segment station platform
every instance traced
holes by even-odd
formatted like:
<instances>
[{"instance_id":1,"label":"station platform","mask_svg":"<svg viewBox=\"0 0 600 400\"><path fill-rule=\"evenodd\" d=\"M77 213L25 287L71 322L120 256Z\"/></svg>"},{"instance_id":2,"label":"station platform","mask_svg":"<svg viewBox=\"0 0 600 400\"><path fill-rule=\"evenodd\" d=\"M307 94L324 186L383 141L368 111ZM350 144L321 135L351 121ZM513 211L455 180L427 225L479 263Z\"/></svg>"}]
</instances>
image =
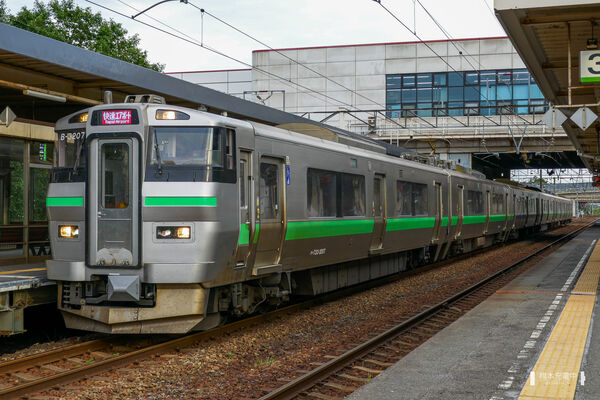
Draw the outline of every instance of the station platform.
<instances>
[{"instance_id":1,"label":"station platform","mask_svg":"<svg viewBox=\"0 0 600 400\"><path fill-rule=\"evenodd\" d=\"M10 335L24 332L24 309L32 306L56 302L56 286L55 282L48 280L46 276L46 269L44 263L40 263L9 265L0 265L0 335Z\"/></svg>"},{"instance_id":2,"label":"station platform","mask_svg":"<svg viewBox=\"0 0 600 400\"><path fill-rule=\"evenodd\" d=\"M600 226L595 226L583 232L501 289L348 397L352 400L373 399L479 399L492 400L515 399L596 399L600 390L600 323L594 323L594 307L598 307L598 279L600 272Z\"/></svg>"}]
</instances>

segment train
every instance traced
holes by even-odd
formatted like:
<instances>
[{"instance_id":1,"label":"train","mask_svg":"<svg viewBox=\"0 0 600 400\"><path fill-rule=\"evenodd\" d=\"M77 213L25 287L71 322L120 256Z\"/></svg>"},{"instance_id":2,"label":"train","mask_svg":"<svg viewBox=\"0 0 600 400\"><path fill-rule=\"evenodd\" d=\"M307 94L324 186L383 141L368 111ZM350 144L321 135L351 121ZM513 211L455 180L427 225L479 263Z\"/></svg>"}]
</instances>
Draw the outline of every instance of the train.
<instances>
[{"instance_id":1,"label":"train","mask_svg":"<svg viewBox=\"0 0 600 400\"><path fill-rule=\"evenodd\" d=\"M58 283L58 306L68 328L117 334L176 334L209 329L231 319L273 308L302 296L314 296L416 267L566 223L572 218L572 201L539 191L486 179L483 174L437 159L393 153L389 146L320 127L298 124L277 127L172 105L155 95L129 96L124 103L101 104L64 117L56 123L56 159L47 198L52 258L46 262L48 278Z\"/></svg>"}]
</instances>

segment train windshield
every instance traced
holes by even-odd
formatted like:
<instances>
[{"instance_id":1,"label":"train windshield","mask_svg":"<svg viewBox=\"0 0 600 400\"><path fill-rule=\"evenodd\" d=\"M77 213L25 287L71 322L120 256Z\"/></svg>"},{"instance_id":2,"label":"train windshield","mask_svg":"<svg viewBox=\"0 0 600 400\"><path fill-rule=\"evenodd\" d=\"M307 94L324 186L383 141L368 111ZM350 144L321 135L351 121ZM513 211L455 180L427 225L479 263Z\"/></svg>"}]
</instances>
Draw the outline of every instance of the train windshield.
<instances>
[{"instance_id":1,"label":"train windshield","mask_svg":"<svg viewBox=\"0 0 600 400\"><path fill-rule=\"evenodd\" d=\"M208 127L155 127L150 135L150 149L151 153L150 164L162 167L175 166L206 166L223 167L223 140L221 140L221 130Z\"/></svg>"},{"instance_id":2,"label":"train windshield","mask_svg":"<svg viewBox=\"0 0 600 400\"><path fill-rule=\"evenodd\" d=\"M58 143L56 150L56 160L55 167L52 174L52 182L81 182L85 180L87 173L87 159L85 145L85 141L86 137L85 130L73 130L69 131L57 131Z\"/></svg>"},{"instance_id":3,"label":"train windshield","mask_svg":"<svg viewBox=\"0 0 600 400\"><path fill-rule=\"evenodd\" d=\"M85 131L78 131L76 132L58 132L57 167L67 167L84 166L86 163L84 148L85 140Z\"/></svg>"}]
</instances>

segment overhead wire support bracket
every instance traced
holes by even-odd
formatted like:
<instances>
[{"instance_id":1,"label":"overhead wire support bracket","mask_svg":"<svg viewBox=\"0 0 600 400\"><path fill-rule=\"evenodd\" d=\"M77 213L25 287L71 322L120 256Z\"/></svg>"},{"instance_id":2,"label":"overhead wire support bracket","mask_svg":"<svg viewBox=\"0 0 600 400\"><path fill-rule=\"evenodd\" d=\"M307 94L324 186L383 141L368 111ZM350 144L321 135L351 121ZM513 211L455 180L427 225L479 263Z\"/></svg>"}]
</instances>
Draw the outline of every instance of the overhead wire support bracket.
<instances>
[{"instance_id":1,"label":"overhead wire support bracket","mask_svg":"<svg viewBox=\"0 0 600 400\"><path fill-rule=\"evenodd\" d=\"M162 0L147 8L132 16L130 17L133 19L155 7L164 3L172 1L178 1L176 0ZM188 4L188 0L179 0L180 3Z\"/></svg>"}]
</instances>

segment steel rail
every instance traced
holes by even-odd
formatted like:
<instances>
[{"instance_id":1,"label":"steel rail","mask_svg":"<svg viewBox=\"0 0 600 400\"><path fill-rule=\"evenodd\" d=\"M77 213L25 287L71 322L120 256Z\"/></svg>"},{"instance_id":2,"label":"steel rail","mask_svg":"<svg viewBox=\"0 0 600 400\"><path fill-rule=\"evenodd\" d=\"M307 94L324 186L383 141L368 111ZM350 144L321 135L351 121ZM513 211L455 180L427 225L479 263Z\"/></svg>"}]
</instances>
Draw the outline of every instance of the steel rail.
<instances>
[{"instance_id":1,"label":"steel rail","mask_svg":"<svg viewBox=\"0 0 600 400\"><path fill-rule=\"evenodd\" d=\"M441 310L446 308L452 303L467 296L483 286L500 277L513 269L566 239L570 238L593 225L595 221L575 230L522 258L510 265L454 295L445 299L422 312L413 316L380 334L370 339L313 370L301 376L260 398L259 400L277 400L292 399L354 362L365 356L384 343L424 321Z\"/></svg>"},{"instance_id":2,"label":"steel rail","mask_svg":"<svg viewBox=\"0 0 600 400\"><path fill-rule=\"evenodd\" d=\"M460 256L401 273L387 276L339 290L304 302L291 305L269 312L240 320L205 331L194 333L178 338L149 346L123 354L77 367L66 371L14 386L0 389L0 399L6 399L18 398L31 394L56 388L63 384L79 380L124 366L165 352L174 350L178 351L182 348L251 326L257 325L290 313L332 301L354 293L412 276L443 265L460 260L464 256ZM98 339L88 342L49 351L0 364L0 374L6 374L61 360L75 355L105 347L113 341L118 341L120 336L112 336L105 339ZM542 251L567 237L577 233L593 224L591 223L576 230L551 243L537 252ZM417 316L413 316L403 323L417 322ZM351 351L342 355L358 354L359 350ZM333 363L331 361L313 372ZM386 333L384 333L368 342L372 342ZM289 398L287 397L272 397L276 398ZM476 253L470 252L468 256ZM442 305L449 301L445 300ZM426 311L418 315L423 315ZM522 259L519 263L526 260Z\"/></svg>"},{"instance_id":3,"label":"steel rail","mask_svg":"<svg viewBox=\"0 0 600 400\"><path fill-rule=\"evenodd\" d=\"M90 351L98 350L110 346L110 339L97 339L73 345L67 346L28 356L8 361L0 364L0 374L8 374L34 367L41 364L47 364L61 360Z\"/></svg>"}]
</instances>

